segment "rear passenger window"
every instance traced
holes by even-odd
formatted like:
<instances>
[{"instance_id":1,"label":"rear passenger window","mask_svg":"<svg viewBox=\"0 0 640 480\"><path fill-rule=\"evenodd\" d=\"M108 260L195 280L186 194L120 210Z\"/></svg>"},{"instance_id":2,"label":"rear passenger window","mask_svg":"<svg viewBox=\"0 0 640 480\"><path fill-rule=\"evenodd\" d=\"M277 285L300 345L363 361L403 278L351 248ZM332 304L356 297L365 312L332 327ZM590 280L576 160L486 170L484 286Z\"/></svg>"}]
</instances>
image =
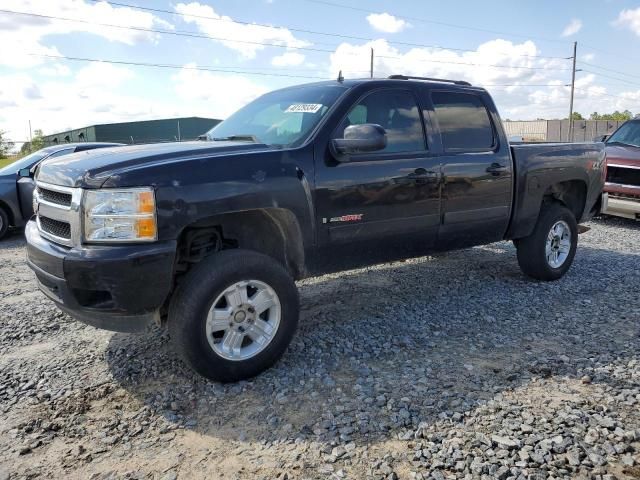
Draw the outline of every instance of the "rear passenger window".
<instances>
[{"instance_id":1,"label":"rear passenger window","mask_svg":"<svg viewBox=\"0 0 640 480\"><path fill-rule=\"evenodd\" d=\"M410 92L402 90L381 90L370 94L353 107L340 127L341 134L349 125L370 124L378 124L385 129L387 136L387 146L381 153L411 152L424 150L426 143L418 106L414 97Z\"/></svg>"},{"instance_id":2,"label":"rear passenger window","mask_svg":"<svg viewBox=\"0 0 640 480\"><path fill-rule=\"evenodd\" d=\"M494 134L492 124L487 110L480 97L471 94L452 92L432 92L431 96L434 106L435 115L441 135L444 151L467 151L490 150L494 145Z\"/></svg>"}]
</instances>

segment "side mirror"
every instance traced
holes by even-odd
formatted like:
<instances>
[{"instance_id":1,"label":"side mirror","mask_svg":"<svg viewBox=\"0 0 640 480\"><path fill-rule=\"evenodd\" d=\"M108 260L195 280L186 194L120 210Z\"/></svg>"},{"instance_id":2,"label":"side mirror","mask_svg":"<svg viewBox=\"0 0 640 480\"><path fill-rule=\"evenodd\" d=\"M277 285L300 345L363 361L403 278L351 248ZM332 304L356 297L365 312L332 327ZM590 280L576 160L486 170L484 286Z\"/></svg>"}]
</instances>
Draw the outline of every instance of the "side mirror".
<instances>
[{"instance_id":1,"label":"side mirror","mask_svg":"<svg viewBox=\"0 0 640 480\"><path fill-rule=\"evenodd\" d=\"M24 178L30 178L31 176L31 169L29 168L23 168L18 171L18 176Z\"/></svg>"},{"instance_id":2,"label":"side mirror","mask_svg":"<svg viewBox=\"0 0 640 480\"><path fill-rule=\"evenodd\" d=\"M338 161L348 161L348 154L373 152L383 150L387 145L387 138L385 129L379 125L375 124L363 124L359 125L352 125L347 127L344 132L344 138L334 139L331 142L334 155Z\"/></svg>"},{"instance_id":3,"label":"side mirror","mask_svg":"<svg viewBox=\"0 0 640 480\"><path fill-rule=\"evenodd\" d=\"M610 134L605 134L607 135L602 135L594 137L593 140L595 142L605 142L610 136Z\"/></svg>"}]
</instances>

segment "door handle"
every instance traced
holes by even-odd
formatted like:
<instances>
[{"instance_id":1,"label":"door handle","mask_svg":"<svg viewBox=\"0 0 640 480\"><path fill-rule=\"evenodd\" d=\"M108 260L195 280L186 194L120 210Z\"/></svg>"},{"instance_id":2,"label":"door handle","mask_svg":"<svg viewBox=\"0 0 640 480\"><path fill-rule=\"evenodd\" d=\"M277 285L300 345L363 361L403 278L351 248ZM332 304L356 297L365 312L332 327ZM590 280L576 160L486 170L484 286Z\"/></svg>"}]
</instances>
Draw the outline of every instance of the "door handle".
<instances>
[{"instance_id":1,"label":"door handle","mask_svg":"<svg viewBox=\"0 0 640 480\"><path fill-rule=\"evenodd\" d=\"M429 171L423 168L417 168L416 170L408 175L408 178L418 181L421 183L431 183L438 182L440 178L439 172Z\"/></svg>"},{"instance_id":2,"label":"door handle","mask_svg":"<svg viewBox=\"0 0 640 480\"><path fill-rule=\"evenodd\" d=\"M500 175L504 173L508 172L508 167L504 165L502 165L498 163L492 163L486 170L487 173L490 173L496 176Z\"/></svg>"}]
</instances>

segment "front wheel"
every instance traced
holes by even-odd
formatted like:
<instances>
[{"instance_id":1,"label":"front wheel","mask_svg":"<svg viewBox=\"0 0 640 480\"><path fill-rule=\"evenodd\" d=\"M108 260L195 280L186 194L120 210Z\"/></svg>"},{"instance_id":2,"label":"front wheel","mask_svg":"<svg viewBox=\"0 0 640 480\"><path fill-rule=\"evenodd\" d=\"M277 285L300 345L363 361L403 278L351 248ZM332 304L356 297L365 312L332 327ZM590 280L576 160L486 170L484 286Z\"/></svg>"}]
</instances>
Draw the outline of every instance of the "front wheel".
<instances>
[{"instance_id":1,"label":"front wheel","mask_svg":"<svg viewBox=\"0 0 640 480\"><path fill-rule=\"evenodd\" d=\"M9 228L9 218L7 214L4 209L0 206L0 239L1 239L6 236L7 233Z\"/></svg>"},{"instance_id":2,"label":"front wheel","mask_svg":"<svg viewBox=\"0 0 640 480\"><path fill-rule=\"evenodd\" d=\"M298 293L293 279L277 261L265 255L245 250L227 250L216 254L197 265L178 288L171 302L168 323L171 340L175 350L196 372L211 380L227 382L240 380L255 376L273 365L283 354L290 342L297 327L299 311Z\"/></svg>"},{"instance_id":3,"label":"front wheel","mask_svg":"<svg viewBox=\"0 0 640 480\"><path fill-rule=\"evenodd\" d=\"M559 204L555 203L543 207L534 230L530 236L520 239L516 242L518 262L522 271L529 276L539 280L549 281L561 278L569 269L573 261L577 247L578 232L576 219L571 211Z\"/></svg>"}]
</instances>

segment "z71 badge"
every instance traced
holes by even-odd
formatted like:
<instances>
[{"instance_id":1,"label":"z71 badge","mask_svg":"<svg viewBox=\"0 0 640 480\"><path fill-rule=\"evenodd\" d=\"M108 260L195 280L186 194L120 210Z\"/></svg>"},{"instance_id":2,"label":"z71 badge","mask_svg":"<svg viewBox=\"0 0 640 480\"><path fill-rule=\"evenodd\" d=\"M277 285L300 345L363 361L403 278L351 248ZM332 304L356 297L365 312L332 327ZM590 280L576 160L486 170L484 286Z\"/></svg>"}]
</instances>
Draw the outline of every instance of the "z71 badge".
<instances>
[{"instance_id":1,"label":"z71 badge","mask_svg":"<svg viewBox=\"0 0 640 480\"><path fill-rule=\"evenodd\" d=\"M350 215L345 215L338 217L333 217L329 219L323 218L323 223L335 223L350 222L361 221L363 216L363 214L348 214Z\"/></svg>"}]
</instances>

